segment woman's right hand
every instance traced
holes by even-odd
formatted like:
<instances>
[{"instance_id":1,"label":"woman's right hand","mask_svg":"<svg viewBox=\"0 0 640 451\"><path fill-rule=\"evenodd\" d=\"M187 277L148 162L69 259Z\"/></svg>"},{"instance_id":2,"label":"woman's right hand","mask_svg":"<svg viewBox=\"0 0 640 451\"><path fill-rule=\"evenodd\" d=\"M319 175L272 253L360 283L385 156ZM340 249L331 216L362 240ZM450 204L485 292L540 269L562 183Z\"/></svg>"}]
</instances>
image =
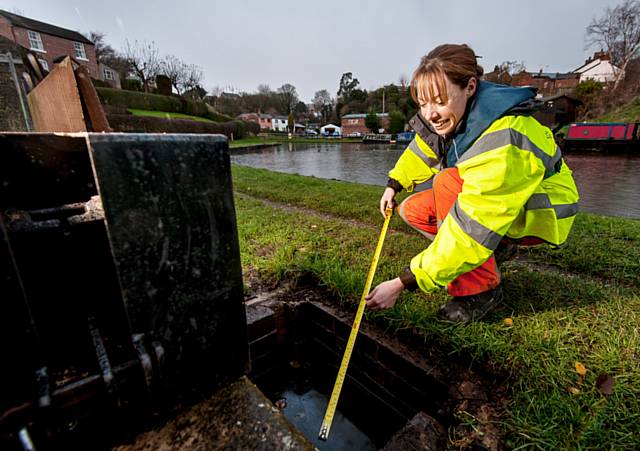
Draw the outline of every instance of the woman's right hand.
<instances>
[{"instance_id":1,"label":"woman's right hand","mask_svg":"<svg viewBox=\"0 0 640 451\"><path fill-rule=\"evenodd\" d=\"M396 193L394 189L390 187L387 187L384 192L380 200L380 211L382 215L386 218L386 208L393 208L395 205L394 198Z\"/></svg>"}]
</instances>

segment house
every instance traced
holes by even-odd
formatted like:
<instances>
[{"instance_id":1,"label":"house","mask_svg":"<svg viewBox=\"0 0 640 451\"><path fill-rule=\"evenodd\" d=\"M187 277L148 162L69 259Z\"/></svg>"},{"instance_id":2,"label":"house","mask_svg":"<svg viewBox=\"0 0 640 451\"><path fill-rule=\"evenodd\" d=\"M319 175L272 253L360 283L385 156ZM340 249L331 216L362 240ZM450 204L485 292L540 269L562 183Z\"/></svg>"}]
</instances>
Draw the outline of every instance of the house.
<instances>
[{"instance_id":1,"label":"house","mask_svg":"<svg viewBox=\"0 0 640 451\"><path fill-rule=\"evenodd\" d=\"M348 114L341 117L342 134L345 136L361 136L371 132L365 125L366 118L367 114ZM380 123L380 127L386 130L389 125L389 113L376 113Z\"/></svg>"},{"instance_id":2,"label":"house","mask_svg":"<svg viewBox=\"0 0 640 451\"><path fill-rule=\"evenodd\" d=\"M546 97L572 93L578 85L580 81L580 75L576 73L552 73L539 71L540 72L529 72L523 71L512 76L511 82L511 86L531 86L537 88L539 96Z\"/></svg>"},{"instance_id":3,"label":"house","mask_svg":"<svg viewBox=\"0 0 640 451\"><path fill-rule=\"evenodd\" d=\"M93 78L103 79L103 75L99 71L93 43L80 33L25 17L2 10L0 10L0 36L4 36L19 45L28 49L38 56L38 60L46 71L53 69L54 61L59 57L70 56L86 67Z\"/></svg>"},{"instance_id":4,"label":"house","mask_svg":"<svg viewBox=\"0 0 640 451\"><path fill-rule=\"evenodd\" d=\"M119 72L114 69L104 64L99 62L98 65L98 70L100 75L99 79L100 79L113 88L121 89L121 84Z\"/></svg>"},{"instance_id":5,"label":"house","mask_svg":"<svg viewBox=\"0 0 640 451\"><path fill-rule=\"evenodd\" d=\"M621 69L611 63L609 55L606 52L600 51L599 52L595 52L592 58L588 58L582 66L581 66L573 71L580 75L580 82L583 82L587 80L595 80L603 83L614 82ZM624 78L624 72L622 72L621 77Z\"/></svg>"},{"instance_id":6,"label":"house","mask_svg":"<svg viewBox=\"0 0 640 451\"><path fill-rule=\"evenodd\" d=\"M243 113L238 116L239 119L246 121L257 123L260 127L261 130L272 130L272 116L267 114L257 113Z\"/></svg>"},{"instance_id":7,"label":"house","mask_svg":"<svg viewBox=\"0 0 640 451\"><path fill-rule=\"evenodd\" d=\"M284 132L288 131L288 118L285 116L273 116L272 121L271 129L275 131Z\"/></svg>"},{"instance_id":8,"label":"house","mask_svg":"<svg viewBox=\"0 0 640 451\"><path fill-rule=\"evenodd\" d=\"M28 52L25 48L0 35L0 130L5 131L29 131L31 128L31 118L27 100L26 84L24 84L22 76L25 71L25 66L23 60Z\"/></svg>"}]
</instances>

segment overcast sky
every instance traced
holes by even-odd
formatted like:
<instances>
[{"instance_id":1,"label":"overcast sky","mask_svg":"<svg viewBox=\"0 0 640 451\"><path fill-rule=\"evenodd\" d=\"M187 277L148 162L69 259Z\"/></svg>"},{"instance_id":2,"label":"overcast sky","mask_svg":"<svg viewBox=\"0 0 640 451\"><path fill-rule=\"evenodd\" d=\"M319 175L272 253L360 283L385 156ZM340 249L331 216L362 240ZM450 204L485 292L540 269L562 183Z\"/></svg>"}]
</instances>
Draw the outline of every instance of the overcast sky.
<instances>
[{"instance_id":1,"label":"overcast sky","mask_svg":"<svg viewBox=\"0 0 640 451\"><path fill-rule=\"evenodd\" d=\"M593 18L601 16L607 6L614 6L620 1L588 0L485 0L481 1L461 0L428 1L410 0L327 0L311 2L300 1L208 0L153 0L1 0L0 8L73 30L105 32L107 42L117 50L122 49L125 41L154 41L162 54L174 54L188 63L202 66L205 76L204 88L209 90L214 86L252 92L262 83L275 89L286 83L294 84L301 99L308 103L318 89L326 89L335 97L342 73L351 71L363 89L373 89L389 83L397 83L401 75L409 77L422 55L441 43L467 43L482 57L480 61L487 72L504 60L524 61L528 71L562 72L570 71L580 66L593 49L585 49L585 29Z\"/></svg>"}]
</instances>

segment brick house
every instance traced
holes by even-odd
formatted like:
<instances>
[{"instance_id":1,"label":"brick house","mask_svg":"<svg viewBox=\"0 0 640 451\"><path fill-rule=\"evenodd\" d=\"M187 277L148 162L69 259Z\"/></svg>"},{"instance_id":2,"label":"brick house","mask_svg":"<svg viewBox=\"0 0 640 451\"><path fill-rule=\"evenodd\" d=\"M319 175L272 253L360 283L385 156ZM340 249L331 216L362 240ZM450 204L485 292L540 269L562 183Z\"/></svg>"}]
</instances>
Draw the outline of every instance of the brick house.
<instances>
[{"instance_id":1,"label":"brick house","mask_svg":"<svg viewBox=\"0 0 640 451\"><path fill-rule=\"evenodd\" d=\"M360 136L372 132L365 126L365 122L367 114L348 114L341 117L341 128L343 136ZM377 113L381 128L387 130L389 126L389 113Z\"/></svg>"},{"instance_id":2,"label":"brick house","mask_svg":"<svg viewBox=\"0 0 640 451\"><path fill-rule=\"evenodd\" d=\"M511 86L532 86L538 89L538 94L545 97L572 93L578 85L580 81L580 74L574 73L545 73L541 71L535 73L523 71L512 76Z\"/></svg>"},{"instance_id":3,"label":"brick house","mask_svg":"<svg viewBox=\"0 0 640 451\"><path fill-rule=\"evenodd\" d=\"M5 131L29 131L32 124L28 105L26 99L27 94L23 85L21 76L24 71L24 66L23 59L27 53L26 49L12 41L0 35L0 130Z\"/></svg>"},{"instance_id":4,"label":"brick house","mask_svg":"<svg viewBox=\"0 0 640 451\"><path fill-rule=\"evenodd\" d=\"M52 70L55 59L62 56L71 56L82 65L86 66L91 76L103 80L103 76L99 71L93 43L80 33L4 11L0 9L0 35L5 37L26 48L38 56L39 61L46 70Z\"/></svg>"},{"instance_id":5,"label":"brick house","mask_svg":"<svg viewBox=\"0 0 640 451\"><path fill-rule=\"evenodd\" d=\"M242 120L257 123L260 127L261 130L272 130L272 116L267 114L257 113L246 113L238 115L238 118Z\"/></svg>"}]
</instances>

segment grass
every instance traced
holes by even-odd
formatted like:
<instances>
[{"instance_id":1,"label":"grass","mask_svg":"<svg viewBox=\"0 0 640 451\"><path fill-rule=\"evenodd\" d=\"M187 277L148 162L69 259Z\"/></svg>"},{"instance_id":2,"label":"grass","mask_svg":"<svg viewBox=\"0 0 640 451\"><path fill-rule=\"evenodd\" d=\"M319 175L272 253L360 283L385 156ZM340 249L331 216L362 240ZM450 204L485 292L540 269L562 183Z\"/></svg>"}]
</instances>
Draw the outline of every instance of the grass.
<instances>
[{"instance_id":1,"label":"grass","mask_svg":"<svg viewBox=\"0 0 640 451\"><path fill-rule=\"evenodd\" d=\"M461 326L440 324L435 319L437 307L446 300L446 293L405 293L397 307L380 313L367 312L368 320L380 321L389 328L410 328L419 331L429 341L470 357L498 373L507 375L511 397L502 426L509 448L566 449L639 449L640 442L640 221L579 214L568 244L559 250L540 247L521 252L519 261L506 263L503 268L507 306L484 322ZM256 197L299 206L318 211L318 216L305 211L277 209L254 198L235 196L244 269L253 268L263 279L275 281L311 274L349 308L356 308L382 221L376 208L382 187L332 181L233 166L234 190ZM400 227L398 218L393 218L374 284L395 276L426 243L420 236ZM615 378L613 395L603 396L596 387L597 377L605 373ZM586 375L580 376L575 369L575 362L581 362L587 369ZM513 317L513 327L505 327L503 317Z\"/></svg>"},{"instance_id":2,"label":"grass","mask_svg":"<svg viewBox=\"0 0 640 451\"><path fill-rule=\"evenodd\" d=\"M595 120L595 122L635 122L640 121L640 95L627 104Z\"/></svg>"},{"instance_id":3,"label":"grass","mask_svg":"<svg viewBox=\"0 0 640 451\"><path fill-rule=\"evenodd\" d=\"M158 117L166 119L185 119L206 122L215 122L211 120L206 118L195 116L179 113L168 112L158 111L154 111L135 109L128 109L133 115L140 116L145 116Z\"/></svg>"}]
</instances>

